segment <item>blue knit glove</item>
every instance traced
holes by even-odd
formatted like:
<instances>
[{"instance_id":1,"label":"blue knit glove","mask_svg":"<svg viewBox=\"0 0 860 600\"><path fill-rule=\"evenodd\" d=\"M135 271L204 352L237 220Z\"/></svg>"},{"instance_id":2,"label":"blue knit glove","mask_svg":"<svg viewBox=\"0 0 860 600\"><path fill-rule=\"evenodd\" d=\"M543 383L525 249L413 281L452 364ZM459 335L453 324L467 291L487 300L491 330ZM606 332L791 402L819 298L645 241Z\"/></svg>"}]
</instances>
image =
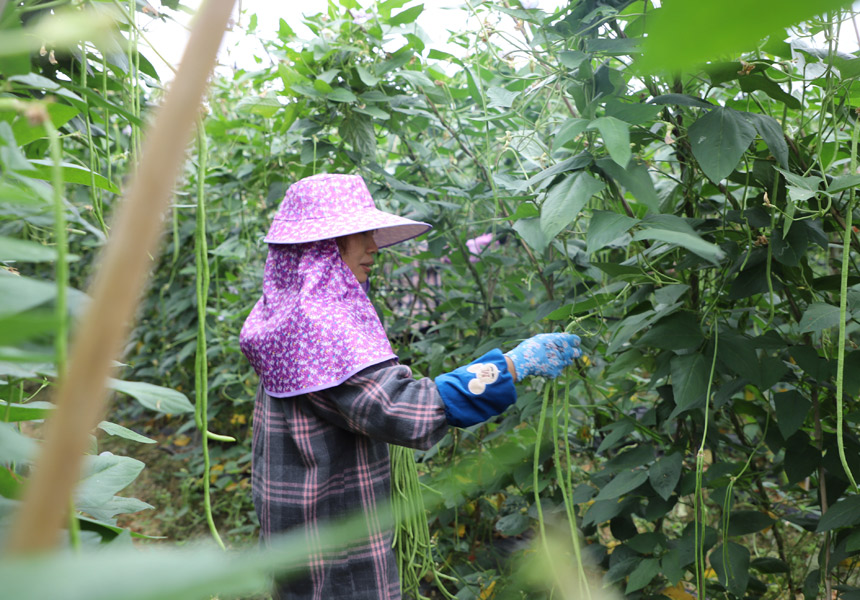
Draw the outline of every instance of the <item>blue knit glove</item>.
<instances>
[{"instance_id":1,"label":"blue knit glove","mask_svg":"<svg viewBox=\"0 0 860 600\"><path fill-rule=\"evenodd\" d=\"M536 335L522 342L512 350L504 354L513 362L518 381L528 376L537 375L549 378L555 378L559 376L564 368L582 355L580 348L580 339L577 335L562 333L549 333Z\"/></svg>"}]
</instances>

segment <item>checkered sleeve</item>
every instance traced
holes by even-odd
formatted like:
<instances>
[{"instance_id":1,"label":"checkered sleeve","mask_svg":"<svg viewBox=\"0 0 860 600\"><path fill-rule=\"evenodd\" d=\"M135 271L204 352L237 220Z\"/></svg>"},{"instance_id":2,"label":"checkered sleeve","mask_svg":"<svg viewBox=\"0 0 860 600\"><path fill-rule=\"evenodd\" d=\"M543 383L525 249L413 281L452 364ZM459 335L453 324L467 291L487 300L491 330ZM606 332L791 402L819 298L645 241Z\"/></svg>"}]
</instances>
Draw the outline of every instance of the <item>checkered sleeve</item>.
<instances>
[{"instance_id":1,"label":"checkered sleeve","mask_svg":"<svg viewBox=\"0 0 860 600\"><path fill-rule=\"evenodd\" d=\"M314 412L321 418L338 426L380 441L412 448L428 449L443 437L448 428L444 404L434 381L428 378L413 380L411 369L393 362L371 367L358 373L339 386L311 394Z\"/></svg>"}]
</instances>

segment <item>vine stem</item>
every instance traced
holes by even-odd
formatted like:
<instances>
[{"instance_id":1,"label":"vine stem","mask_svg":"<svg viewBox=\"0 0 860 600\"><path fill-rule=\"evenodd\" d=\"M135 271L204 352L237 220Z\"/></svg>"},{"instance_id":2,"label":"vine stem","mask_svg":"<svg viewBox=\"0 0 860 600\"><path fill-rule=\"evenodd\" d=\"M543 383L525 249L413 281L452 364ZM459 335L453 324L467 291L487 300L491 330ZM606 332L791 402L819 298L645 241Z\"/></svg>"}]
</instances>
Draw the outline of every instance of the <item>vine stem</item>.
<instances>
[{"instance_id":1,"label":"vine stem","mask_svg":"<svg viewBox=\"0 0 860 600\"><path fill-rule=\"evenodd\" d=\"M844 443L843 419L845 353L846 339L847 287L850 258L852 231L852 224L855 194L853 186L850 191L848 203L845 209L845 225L843 239L840 291L840 317L837 354L836 394L837 438L838 451L841 463L854 491L858 493L858 486L846 458ZM860 120L855 118L852 136L851 167L851 173L855 174L857 170L857 158L858 132L860 132Z\"/></svg>"},{"instance_id":2,"label":"vine stem","mask_svg":"<svg viewBox=\"0 0 860 600\"><path fill-rule=\"evenodd\" d=\"M57 255L56 270L56 299L55 306L57 325L55 341L55 355L57 378L63 377L67 368L68 352L68 324L67 290L69 283L67 227L64 202L64 181L61 167L62 159L62 150L58 131L50 120L50 116L46 110L44 116L44 126L48 135L50 152L52 163L51 178L54 206L54 232ZM75 549L80 549L80 525L77 518L74 497L70 493L69 500L68 528L70 545Z\"/></svg>"}]
</instances>

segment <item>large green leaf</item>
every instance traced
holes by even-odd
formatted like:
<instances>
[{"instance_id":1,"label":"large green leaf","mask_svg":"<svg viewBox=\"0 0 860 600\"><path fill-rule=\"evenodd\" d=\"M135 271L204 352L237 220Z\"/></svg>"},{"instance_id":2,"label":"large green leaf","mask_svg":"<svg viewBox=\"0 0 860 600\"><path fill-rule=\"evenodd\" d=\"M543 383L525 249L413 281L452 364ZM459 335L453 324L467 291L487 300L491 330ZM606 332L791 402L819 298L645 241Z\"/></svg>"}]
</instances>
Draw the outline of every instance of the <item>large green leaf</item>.
<instances>
[{"instance_id":1,"label":"large green leaf","mask_svg":"<svg viewBox=\"0 0 860 600\"><path fill-rule=\"evenodd\" d=\"M628 582L625 590L625 594L630 594L641 589L650 583L660 572L660 561L656 558L643 558L636 567L630 574L628 578Z\"/></svg>"},{"instance_id":2,"label":"large green leaf","mask_svg":"<svg viewBox=\"0 0 860 600\"><path fill-rule=\"evenodd\" d=\"M840 311L839 307L824 303L812 303L805 310L799 323L799 331L802 333L808 332L819 333L826 329L838 326L840 319Z\"/></svg>"},{"instance_id":3,"label":"large green leaf","mask_svg":"<svg viewBox=\"0 0 860 600\"><path fill-rule=\"evenodd\" d=\"M636 232L633 237L634 240L654 240L663 242L675 246L680 246L717 265L725 256L723 251L716 245L705 240L694 234L655 227L647 227Z\"/></svg>"},{"instance_id":4,"label":"large green leaf","mask_svg":"<svg viewBox=\"0 0 860 600\"><path fill-rule=\"evenodd\" d=\"M0 423L0 464L7 464L18 463L23 464L29 462L34 456L37 450L35 441L21 434L12 426L7 423Z\"/></svg>"},{"instance_id":5,"label":"large green leaf","mask_svg":"<svg viewBox=\"0 0 860 600\"><path fill-rule=\"evenodd\" d=\"M629 125L625 122L610 116L606 116L597 118L590 123L588 129L597 129L600 133L610 157L622 168L626 167L630 160L631 155Z\"/></svg>"},{"instance_id":6,"label":"large green leaf","mask_svg":"<svg viewBox=\"0 0 860 600\"><path fill-rule=\"evenodd\" d=\"M58 321L56 314L52 311L34 310L10 315L0 315L0 346L9 346L47 334L56 330Z\"/></svg>"},{"instance_id":7,"label":"large green leaf","mask_svg":"<svg viewBox=\"0 0 860 600\"><path fill-rule=\"evenodd\" d=\"M637 341L637 345L653 347L670 350L681 350L694 349L701 345L704 339L698 317L689 311L680 311L662 319L656 324Z\"/></svg>"},{"instance_id":8,"label":"large green leaf","mask_svg":"<svg viewBox=\"0 0 860 600\"><path fill-rule=\"evenodd\" d=\"M713 181L717 183L729 176L736 167L744 153L756 136L756 129L740 112L726 108L714 108L695 121L688 129L688 133L692 152L705 174Z\"/></svg>"},{"instance_id":9,"label":"large green leaf","mask_svg":"<svg viewBox=\"0 0 860 600\"><path fill-rule=\"evenodd\" d=\"M143 462L129 457L116 455L109 453L104 453L96 456L86 456L82 476L76 491L76 504L84 511L88 507L98 507L113 499L114 495L126 487L135 480L145 466Z\"/></svg>"},{"instance_id":10,"label":"large green leaf","mask_svg":"<svg viewBox=\"0 0 860 600\"><path fill-rule=\"evenodd\" d=\"M572 222L590 199L604 188L605 184L583 170L569 175L560 183L551 188L541 208L540 225L543 232L547 239L551 240Z\"/></svg>"},{"instance_id":11,"label":"large green leaf","mask_svg":"<svg viewBox=\"0 0 860 600\"><path fill-rule=\"evenodd\" d=\"M730 536L740 536L758 532L771 526L775 522L774 518L763 512L751 510L738 510L731 513L729 517L729 522L727 534Z\"/></svg>"},{"instance_id":12,"label":"large green leaf","mask_svg":"<svg viewBox=\"0 0 860 600\"><path fill-rule=\"evenodd\" d=\"M784 439L789 439L804 423L812 404L811 401L805 398L796 389L784 392L774 394L774 403L776 414L778 427Z\"/></svg>"},{"instance_id":13,"label":"large green leaf","mask_svg":"<svg viewBox=\"0 0 860 600\"><path fill-rule=\"evenodd\" d=\"M860 521L860 496L855 495L843 497L830 507L822 516L815 531L820 532L824 532L839 528L857 525Z\"/></svg>"},{"instance_id":14,"label":"large green leaf","mask_svg":"<svg viewBox=\"0 0 860 600\"><path fill-rule=\"evenodd\" d=\"M685 410L693 407L703 400L707 390L710 368L710 364L700 352L671 358L671 365L672 387L675 402L679 410Z\"/></svg>"},{"instance_id":15,"label":"large green leaf","mask_svg":"<svg viewBox=\"0 0 860 600\"><path fill-rule=\"evenodd\" d=\"M647 166L645 164L633 161L625 168L620 167L614 160L605 158L597 161L598 167L630 193L638 203L646 206L652 213L660 213L660 202Z\"/></svg>"},{"instance_id":16,"label":"large green leaf","mask_svg":"<svg viewBox=\"0 0 860 600\"><path fill-rule=\"evenodd\" d=\"M605 211L594 211L588 225L587 236L587 252L591 254L603 248L626 233L632 227L639 222L639 220L617 213Z\"/></svg>"},{"instance_id":17,"label":"large green leaf","mask_svg":"<svg viewBox=\"0 0 860 600\"><path fill-rule=\"evenodd\" d=\"M750 551L746 548L733 542L728 542L715 548L708 557L721 582L732 594L739 598L743 597L749 581Z\"/></svg>"},{"instance_id":18,"label":"large green leaf","mask_svg":"<svg viewBox=\"0 0 860 600\"><path fill-rule=\"evenodd\" d=\"M595 500L610 500L623 495L637 488L648 480L648 471L642 470L626 470L618 474L607 484L601 489Z\"/></svg>"},{"instance_id":19,"label":"large green leaf","mask_svg":"<svg viewBox=\"0 0 860 600\"><path fill-rule=\"evenodd\" d=\"M151 444L157 443L156 440L151 439L121 425L106 421L101 421L97 427L110 435L142 443Z\"/></svg>"},{"instance_id":20,"label":"large green leaf","mask_svg":"<svg viewBox=\"0 0 860 600\"><path fill-rule=\"evenodd\" d=\"M56 260L57 256L56 248L43 245L32 241L0 236L0 262L10 261L23 262L48 262ZM75 255L67 255L67 261L74 261L79 258Z\"/></svg>"},{"instance_id":21,"label":"large green leaf","mask_svg":"<svg viewBox=\"0 0 860 600\"><path fill-rule=\"evenodd\" d=\"M38 420L45 419L55 407L53 403L41 401L33 401L25 404L0 402L0 421L15 422Z\"/></svg>"},{"instance_id":22,"label":"large green leaf","mask_svg":"<svg viewBox=\"0 0 860 600\"><path fill-rule=\"evenodd\" d=\"M653 489L664 499L668 499L671 495L680 479L683 463L683 455L679 452L675 452L656 461L649 469L649 480Z\"/></svg>"},{"instance_id":23,"label":"large green leaf","mask_svg":"<svg viewBox=\"0 0 860 600\"><path fill-rule=\"evenodd\" d=\"M642 68L652 71L673 72L700 64L709 59L755 50L759 40L804 20L852 4L845 0L819 0L813 3L806 0L763 0L753 3L742 0L699 0L695 2L668 2L659 9L649 13L641 63Z\"/></svg>"},{"instance_id":24,"label":"large green leaf","mask_svg":"<svg viewBox=\"0 0 860 600\"><path fill-rule=\"evenodd\" d=\"M788 169L788 145L785 139L785 135L780 125L774 118L767 115L756 113L745 113L746 118L751 121L759 134L766 143L768 147L780 166L784 169Z\"/></svg>"},{"instance_id":25,"label":"large green leaf","mask_svg":"<svg viewBox=\"0 0 860 600\"><path fill-rule=\"evenodd\" d=\"M142 382L135 382L113 379L109 379L107 384L109 388L132 396L144 406L152 410L168 414L176 414L193 412L194 408L186 396L180 392L172 389Z\"/></svg>"},{"instance_id":26,"label":"large green leaf","mask_svg":"<svg viewBox=\"0 0 860 600\"><path fill-rule=\"evenodd\" d=\"M99 188L118 194L119 190L113 183L100 174L92 172L87 168L79 165L64 162L60 164L60 169L64 182L90 186L94 185ZM51 180L53 177L54 164L49 160L45 159L31 159L30 163L35 170L26 172L28 176L36 179Z\"/></svg>"}]
</instances>

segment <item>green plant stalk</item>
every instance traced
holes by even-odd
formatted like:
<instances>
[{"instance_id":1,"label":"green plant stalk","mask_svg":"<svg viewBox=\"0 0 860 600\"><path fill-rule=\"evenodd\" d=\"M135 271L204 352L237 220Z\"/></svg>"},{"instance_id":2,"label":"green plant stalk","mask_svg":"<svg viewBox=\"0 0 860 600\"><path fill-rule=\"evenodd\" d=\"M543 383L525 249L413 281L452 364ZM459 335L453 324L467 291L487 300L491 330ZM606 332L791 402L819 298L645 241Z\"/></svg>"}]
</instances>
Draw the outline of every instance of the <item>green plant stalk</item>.
<instances>
[{"instance_id":1,"label":"green plant stalk","mask_svg":"<svg viewBox=\"0 0 860 600\"><path fill-rule=\"evenodd\" d=\"M694 535L695 557L696 583L699 598L706 598L706 584L704 576L705 568L704 545L704 529L705 525L704 516L704 494L702 489L704 465L704 453L709 421L709 408L712 385L715 371L718 348L718 334L719 330L715 316L712 327L714 335L714 353L706 393L706 400L704 410L704 421L702 439L696 457L696 477L694 499Z\"/></svg>"},{"instance_id":2,"label":"green plant stalk","mask_svg":"<svg viewBox=\"0 0 860 600\"><path fill-rule=\"evenodd\" d=\"M575 505L571 501L572 492L571 469L571 460L569 436L570 411L569 398L570 387L569 379L566 379L564 400L562 404L564 440L564 462L562 458L559 440L556 405L557 403L558 385L548 381L547 386L552 387L553 419L551 423L554 447L554 459L559 486L561 490L569 525L578 575L579 591L580 597L591 599L591 592L584 567L579 535L576 525Z\"/></svg>"},{"instance_id":3,"label":"green plant stalk","mask_svg":"<svg viewBox=\"0 0 860 600\"><path fill-rule=\"evenodd\" d=\"M87 141L89 157L90 181L90 189L93 212L97 220L102 231L107 235L107 228L104 220L101 200L99 188L96 186L95 175L97 159L96 149L93 140L90 115L89 101L86 95L84 95L84 120L86 128ZM87 56L86 42L81 43L82 54L80 79L82 88L86 89L88 84L87 65Z\"/></svg>"},{"instance_id":4,"label":"green plant stalk","mask_svg":"<svg viewBox=\"0 0 860 600\"><path fill-rule=\"evenodd\" d=\"M541 443L541 437L543 433L551 388L551 385L547 384L544 389L544 396L540 413L536 435L534 456L533 463L533 481L534 495L542 544L548 559L552 556L548 543L539 490L540 451ZM555 562L550 560L550 564L554 566Z\"/></svg>"},{"instance_id":5,"label":"green plant stalk","mask_svg":"<svg viewBox=\"0 0 860 600\"><path fill-rule=\"evenodd\" d=\"M844 417L843 412L846 333L848 272L849 272L853 213L855 197L855 189L851 187L848 203L845 209L845 225L843 239L840 292L840 318L838 339L836 384L837 442L840 461L855 493L860 491L846 458L844 442ZM860 122L856 117L852 134L851 155L851 173L857 173L857 157L858 133L860 129Z\"/></svg>"},{"instance_id":6,"label":"green plant stalk","mask_svg":"<svg viewBox=\"0 0 860 600\"><path fill-rule=\"evenodd\" d=\"M206 334L205 330L206 310L210 275L209 271L205 219L205 179L207 164L208 148L205 130L201 122L198 126L197 141L198 150L197 205L195 240L197 313L198 319L197 346L195 360L195 420L202 437L202 449L204 461L203 486L205 515L211 533L216 542L222 549L226 548L218 532L213 518L210 491L210 461L208 445L209 437L207 429L208 369L206 353Z\"/></svg>"},{"instance_id":7,"label":"green plant stalk","mask_svg":"<svg viewBox=\"0 0 860 600\"><path fill-rule=\"evenodd\" d=\"M68 319L67 290L69 282L67 227L64 202L64 181L61 167L62 159L62 151L58 132L51 121L46 110L44 126L48 135L50 152L52 163L51 179L54 204L54 225L57 256L56 271L56 283L57 287L55 308L57 323L55 342L55 350L56 370L58 378L62 378L66 371L68 356ZM73 549L80 549L80 531L73 496L69 500L69 509L68 526L70 543Z\"/></svg>"}]
</instances>

